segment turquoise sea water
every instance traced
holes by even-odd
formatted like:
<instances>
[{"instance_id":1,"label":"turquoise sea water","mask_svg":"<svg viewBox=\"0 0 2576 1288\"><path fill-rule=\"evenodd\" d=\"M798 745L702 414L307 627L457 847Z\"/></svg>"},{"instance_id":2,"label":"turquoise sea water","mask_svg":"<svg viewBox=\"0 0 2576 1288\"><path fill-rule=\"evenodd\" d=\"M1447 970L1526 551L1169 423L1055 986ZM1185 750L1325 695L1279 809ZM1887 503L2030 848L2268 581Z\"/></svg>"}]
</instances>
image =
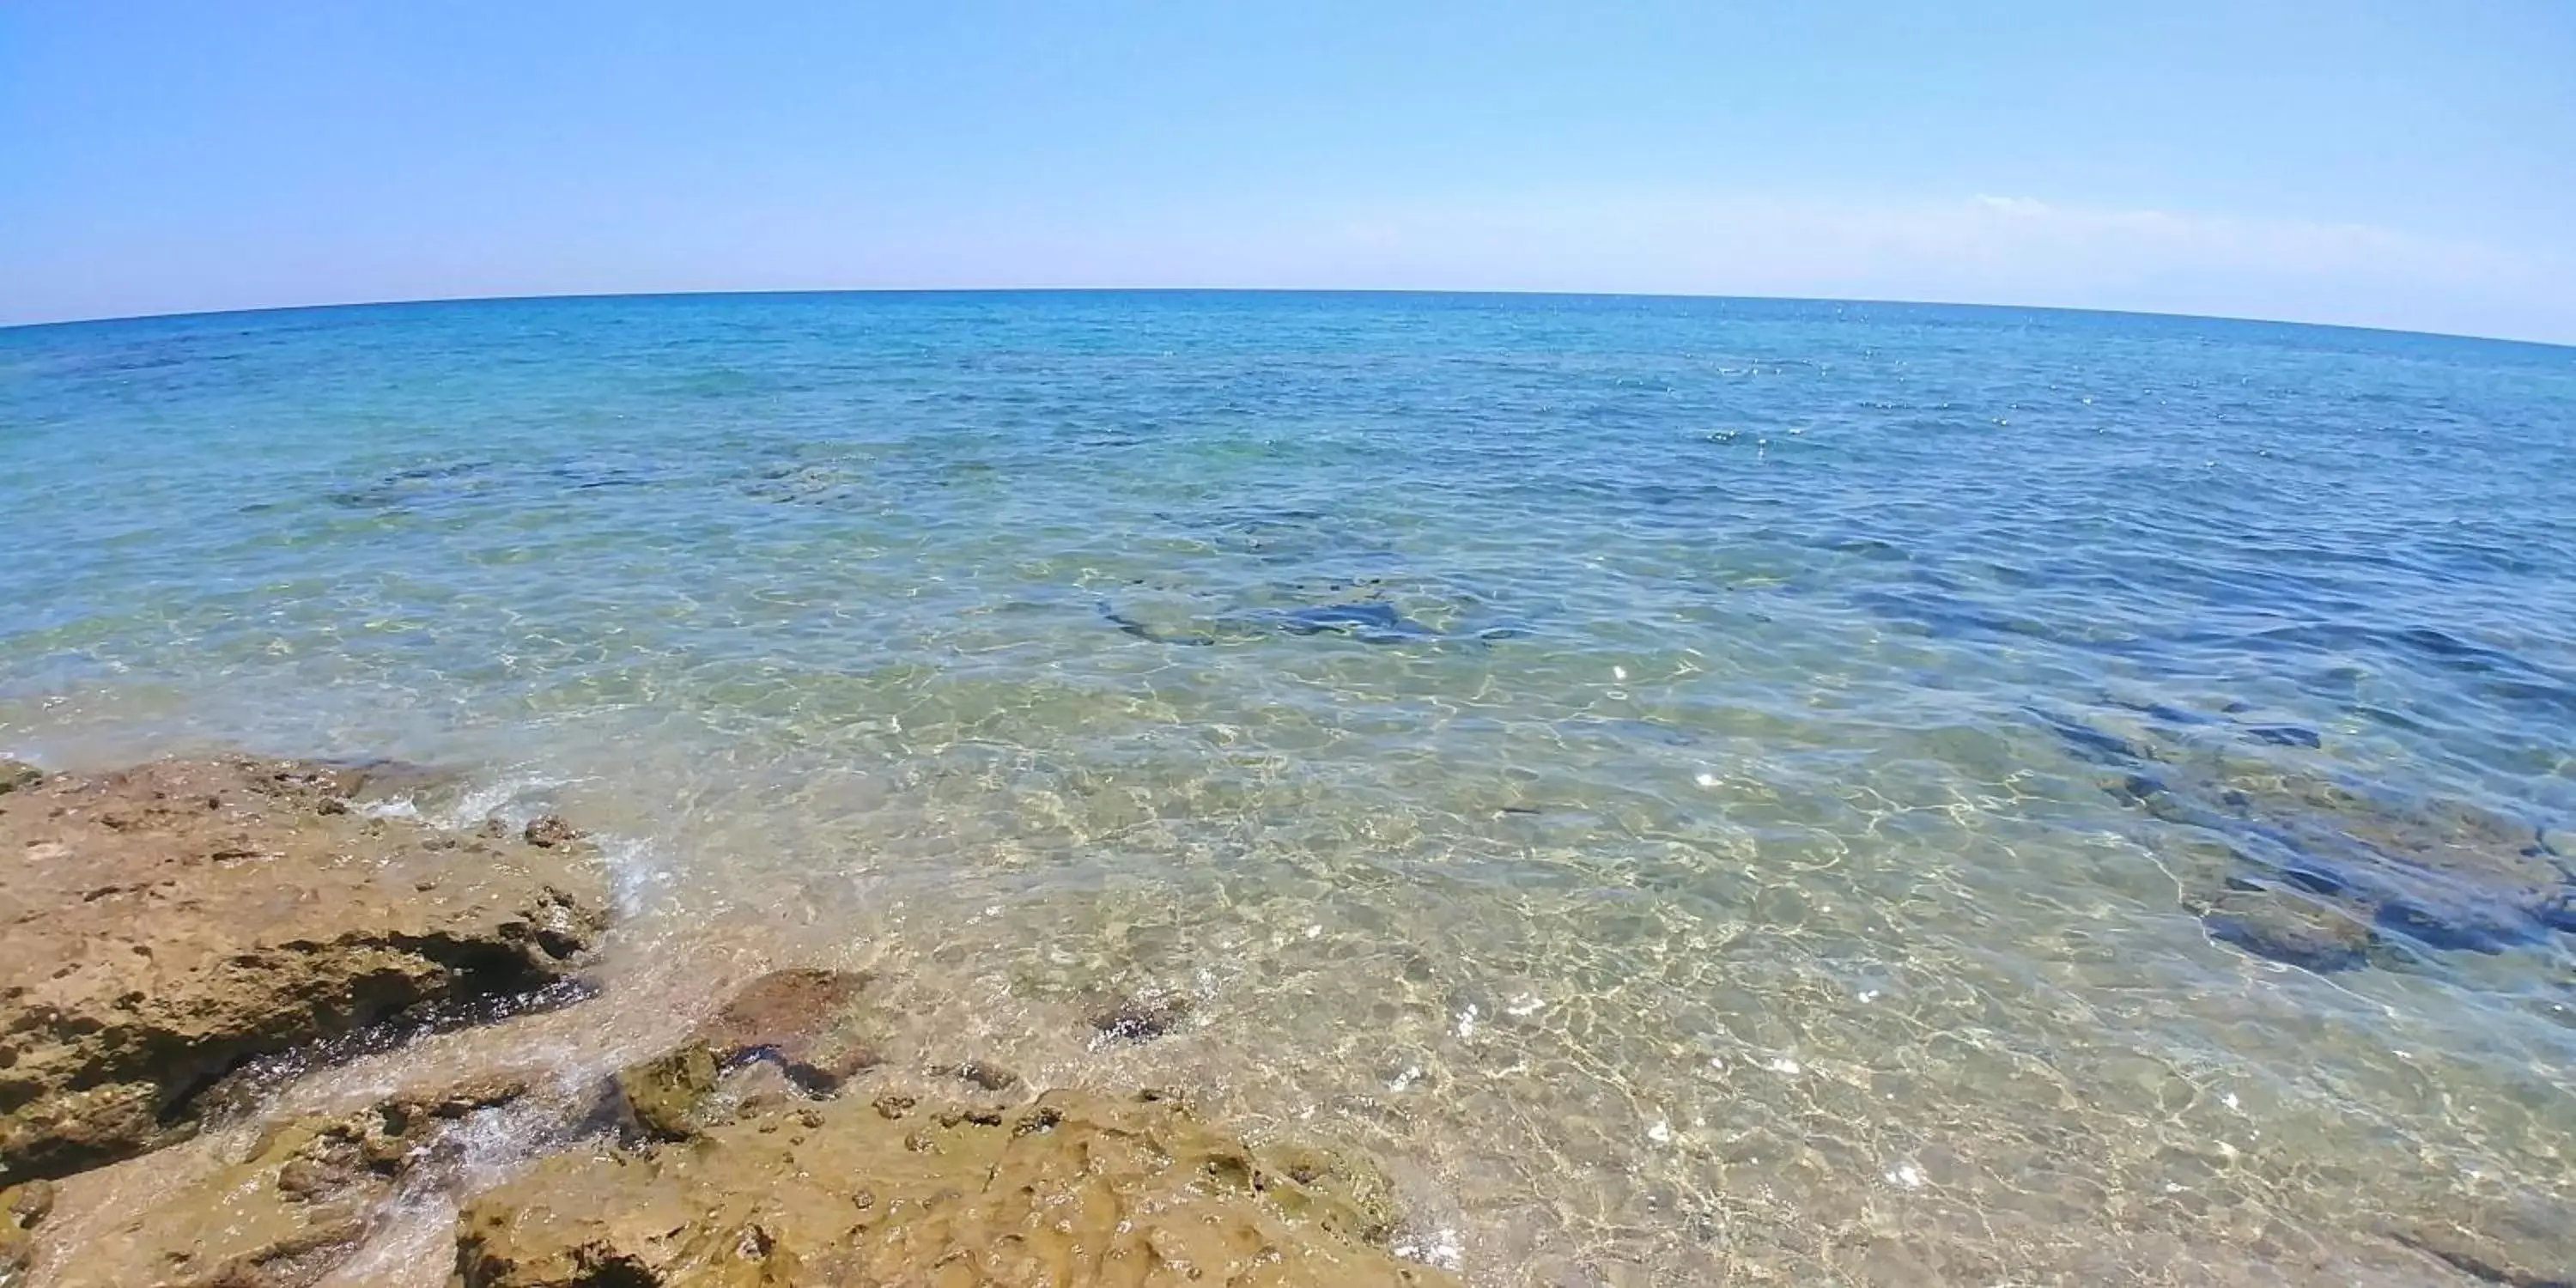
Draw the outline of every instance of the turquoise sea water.
<instances>
[{"instance_id":1,"label":"turquoise sea water","mask_svg":"<svg viewBox=\"0 0 2576 1288\"><path fill-rule=\"evenodd\" d=\"M470 770L476 810L568 807L617 838L632 994L692 952L863 961L906 981L924 1016L1056 1081L1183 1079L1240 1122L1360 1143L1390 1162L1416 1218L1407 1247L1488 1283L2421 1283L2448 1272L2400 1242L2430 1223L2575 1261L2576 1097L2576 350L2418 336L2139 316L1914 306L1621 298L1111 293L685 297L409 305L0 330L0 750L71 766L197 746L422 760ZM1088 998L1146 991L1194 1000L1180 1029L1146 1044L1104 1043L1080 1022Z\"/></svg>"}]
</instances>

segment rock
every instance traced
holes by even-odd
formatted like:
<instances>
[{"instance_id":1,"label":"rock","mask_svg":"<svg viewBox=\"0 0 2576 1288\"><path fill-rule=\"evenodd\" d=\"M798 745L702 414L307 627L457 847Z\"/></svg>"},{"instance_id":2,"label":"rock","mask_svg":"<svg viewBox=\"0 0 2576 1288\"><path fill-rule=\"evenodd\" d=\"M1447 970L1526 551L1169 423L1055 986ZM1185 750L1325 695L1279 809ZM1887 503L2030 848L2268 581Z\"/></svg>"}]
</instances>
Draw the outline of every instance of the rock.
<instances>
[{"instance_id":1,"label":"rock","mask_svg":"<svg viewBox=\"0 0 2576 1288\"><path fill-rule=\"evenodd\" d=\"M50 1213L55 1198L50 1182L37 1180L0 1190L0 1285L15 1285L28 1269L33 1257L33 1244L28 1233Z\"/></svg>"},{"instance_id":2,"label":"rock","mask_svg":"<svg viewBox=\"0 0 2576 1288\"><path fill-rule=\"evenodd\" d=\"M1105 999L1090 1008L1086 1021L1103 1042L1144 1042L1166 1035L1178 1027L1193 1010L1193 1002L1188 996L1171 990L1155 989Z\"/></svg>"},{"instance_id":3,"label":"rock","mask_svg":"<svg viewBox=\"0 0 2576 1288\"><path fill-rule=\"evenodd\" d=\"M42 780L44 776L42 771L31 765L11 759L0 758L0 794L31 786Z\"/></svg>"},{"instance_id":4,"label":"rock","mask_svg":"<svg viewBox=\"0 0 2576 1288\"><path fill-rule=\"evenodd\" d=\"M528 1091L523 1083L491 1082L433 1094L400 1096L356 1113L301 1118L268 1126L244 1157L173 1191L121 1233L58 1259L53 1288L110 1288L147 1283L162 1288L303 1288L321 1278L372 1231L394 1191L434 1157L436 1143L447 1126L479 1110L510 1104Z\"/></svg>"},{"instance_id":5,"label":"rock","mask_svg":"<svg viewBox=\"0 0 2576 1288\"><path fill-rule=\"evenodd\" d=\"M807 1098L836 1094L849 1078L882 1062L876 1035L883 1029L877 1013L862 1000L871 977L858 973L806 968L774 971L753 979L699 1026L678 1049L618 1071L613 1085L637 1127L648 1137L668 1141L690 1139L719 1119L712 1103L721 1089L727 1102L784 1096ZM772 1070L766 1086L752 1068Z\"/></svg>"},{"instance_id":6,"label":"rock","mask_svg":"<svg viewBox=\"0 0 2576 1288\"><path fill-rule=\"evenodd\" d=\"M2525 1195L2510 1200L2475 1202L2463 1210L2439 1216L2425 1215L2393 1225L2385 1232L2395 1241L2434 1258L2474 1280L2513 1288L2576 1288L2576 1233L2557 1206L2537 1196Z\"/></svg>"},{"instance_id":7,"label":"rock","mask_svg":"<svg viewBox=\"0 0 2576 1288\"><path fill-rule=\"evenodd\" d=\"M22 1229L31 1227L40 1222L51 1212L55 1197L52 1182L37 1179L0 1191L0 1213L5 1213L6 1220Z\"/></svg>"},{"instance_id":8,"label":"rock","mask_svg":"<svg viewBox=\"0 0 2576 1288\"><path fill-rule=\"evenodd\" d=\"M559 816L547 815L529 822L524 829L522 835L527 844L543 848L552 848L569 845L581 839L581 834Z\"/></svg>"},{"instance_id":9,"label":"rock","mask_svg":"<svg viewBox=\"0 0 2576 1288\"><path fill-rule=\"evenodd\" d=\"M420 1006L522 994L565 977L605 923L605 885L590 852L464 840L411 821L325 808L363 788L369 769L231 758L157 763L114 774L49 776L0 800L0 1184L67 1173L139 1152L189 1131L194 1097L245 1061L353 1032Z\"/></svg>"},{"instance_id":10,"label":"rock","mask_svg":"<svg viewBox=\"0 0 2576 1288\"><path fill-rule=\"evenodd\" d=\"M2492 953L2540 940L2554 930L2576 931L2576 862L2552 851L2546 830L2463 799L2400 799L2327 779L2262 768L2170 760L2143 786L2136 778L2110 789L2115 797L2176 828L2176 837L2218 837L2232 854L2230 883L2298 889L2376 929L2380 943L2404 941L2425 949ZM2341 924L2318 923L2313 912L2291 909L2287 914L2222 912L2212 930L2265 955L2283 956L2261 945L2279 941L2264 928L2288 921L2308 923L2300 938L2321 927L2339 942L2352 936ZM2326 960L2356 964L2340 949L2331 949Z\"/></svg>"},{"instance_id":11,"label":"rock","mask_svg":"<svg viewBox=\"0 0 2576 1288\"><path fill-rule=\"evenodd\" d=\"M2377 941L2370 927L2346 910L2324 901L2276 890L2230 888L2186 903L2200 916L2212 937L2267 958L2324 974L2367 965Z\"/></svg>"},{"instance_id":12,"label":"rock","mask_svg":"<svg viewBox=\"0 0 2576 1288\"><path fill-rule=\"evenodd\" d=\"M882 1062L879 1017L862 999L872 977L862 973L809 968L780 970L758 977L739 991L698 1029L693 1038L726 1064L757 1058L773 1061L810 1092L830 1095L849 1077Z\"/></svg>"},{"instance_id":13,"label":"rock","mask_svg":"<svg viewBox=\"0 0 2576 1288\"><path fill-rule=\"evenodd\" d=\"M1056 1091L1016 1108L851 1097L788 1107L707 1130L686 1148L560 1154L469 1203L459 1217L456 1271L459 1288L790 1288L838 1284L1133 1285L1142 1287L1455 1285L1446 1272L1397 1260L1379 1246L1394 1228L1385 1181L1372 1168L1321 1151L1255 1150L1200 1123L1175 1101Z\"/></svg>"},{"instance_id":14,"label":"rock","mask_svg":"<svg viewBox=\"0 0 2576 1288\"><path fill-rule=\"evenodd\" d=\"M970 1060L954 1065L934 1066L933 1073L956 1077L987 1092L1001 1092L1017 1086L1021 1080L1016 1072L1000 1065L983 1061Z\"/></svg>"},{"instance_id":15,"label":"rock","mask_svg":"<svg viewBox=\"0 0 2576 1288\"><path fill-rule=\"evenodd\" d=\"M672 1053L622 1069L614 1077L614 1084L639 1128L647 1135L662 1140L683 1140L695 1135L703 1125L700 1110L717 1085L719 1070L714 1053L703 1044L693 1042Z\"/></svg>"},{"instance_id":16,"label":"rock","mask_svg":"<svg viewBox=\"0 0 2576 1288\"><path fill-rule=\"evenodd\" d=\"M447 792L462 785L454 772L404 761L376 758L300 763L283 771L286 779L308 785L325 785L342 800L414 798Z\"/></svg>"}]
</instances>

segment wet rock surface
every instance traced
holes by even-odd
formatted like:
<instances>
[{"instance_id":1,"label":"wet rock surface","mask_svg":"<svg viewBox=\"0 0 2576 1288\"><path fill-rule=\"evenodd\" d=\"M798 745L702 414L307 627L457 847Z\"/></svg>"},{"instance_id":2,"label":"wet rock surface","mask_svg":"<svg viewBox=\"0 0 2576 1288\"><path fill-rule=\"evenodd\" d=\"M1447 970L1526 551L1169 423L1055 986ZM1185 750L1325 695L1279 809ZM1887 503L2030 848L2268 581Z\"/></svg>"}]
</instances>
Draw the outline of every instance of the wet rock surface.
<instances>
[{"instance_id":1,"label":"wet rock surface","mask_svg":"<svg viewBox=\"0 0 2576 1288\"><path fill-rule=\"evenodd\" d=\"M31 1233L51 1211L54 1199L50 1182L37 1180L0 1190L0 1285L15 1285L23 1278L33 1259L34 1247Z\"/></svg>"},{"instance_id":2,"label":"wet rock surface","mask_svg":"<svg viewBox=\"0 0 2576 1288\"><path fill-rule=\"evenodd\" d=\"M555 815L546 815L528 823L522 830L522 838L527 844L542 848L550 848L573 844L581 839L580 834L565 820Z\"/></svg>"},{"instance_id":3,"label":"wet rock surface","mask_svg":"<svg viewBox=\"0 0 2576 1288\"><path fill-rule=\"evenodd\" d=\"M508 1105L529 1093L525 1083L499 1080L398 1097L353 1113L295 1118L267 1125L242 1156L173 1193L150 1215L64 1259L54 1288L305 1288L323 1277L382 1220L385 1203L404 1182L439 1165L438 1147L446 1130L473 1115Z\"/></svg>"},{"instance_id":4,"label":"wet rock surface","mask_svg":"<svg viewBox=\"0 0 2576 1288\"><path fill-rule=\"evenodd\" d=\"M34 785L44 777L42 771L31 765L0 757L0 794Z\"/></svg>"},{"instance_id":5,"label":"wet rock surface","mask_svg":"<svg viewBox=\"0 0 2576 1288\"><path fill-rule=\"evenodd\" d=\"M1095 1041L1107 1043L1151 1041L1174 1031L1187 1021L1195 1007L1192 998L1175 990L1150 989L1129 993L1105 995L1094 999L1087 1008L1086 1021L1096 1035Z\"/></svg>"},{"instance_id":6,"label":"wet rock surface","mask_svg":"<svg viewBox=\"0 0 2576 1288\"><path fill-rule=\"evenodd\" d=\"M424 1006L531 992L565 978L605 925L605 881L588 847L459 838L407 819L372 817L349 804L373 783L404 781L402 767L334 766L231 757L155 763L113 774L40 776L0 795L0 1119L0 1183L66 1173L128 1156L188 1132L196 1094L246 1061L350 1033Z\"/></svg>"},{"instance_id":7,"label":"wet rock surface","mask_svg":"<svg viewBox=\"0 0 2576 1288\"><path fill-rule=\"evenodd\" d=\"M288 1111L277 1080L330 1071L329 1052L402 1027L377 1022L424 1012L500 1019L490 1000L558 987L605 925L594 853L561 819L455 835L358 807L365 785L416 771L222 758L82 777L0 772L0 858L16 859L0 889L10 937L0 952L0 1162L0 1287L306 1288L384 1269L378 1244L454 1200L453 1270L460 1285L913 1284L1444 1284L1452 1277L1386 1252L1396 1219L1388 1182L1370 1163L1314 1149L1251 1146L1202 1122L1174 1095L1033 1091L1019 1073L966 1052L887 1054L896 1019L867 973L781 969L754 978L671 1048L597 1083L483 1076ZM1159 995L1108 998L1087 1018L1105 1040L1142 1041L1181 1021L1187 1003ZM543 1141L556 1152L505 1184L473 1159L494 1140ZM83 1196L70 1223L54 1216L56 1174ZM133 1157L192 1134L203 1112L219 1127L181 1149ZM447 1265L447 1226L427 1227Z\"/></svg>"},{"instance_id":8,"label":"wet rock surface","mask_svg":"<svg viewBox=\"0 0 2576 1288\"><path fill-rule=\"evenodd\" d=\"M1155 1091L1123 1097L1059 1090L1032 1095L1017 1072L977 1059L921 1062L929 1082L889 1073L871 976L848 971L778 970L752 980L672 1051L621 1070L612 1081L633 1130L613 1149L567 1152L468 1205L458 1224L458 1281L491 1288L601 1284L1442 1284L1449 1275L1393 1258L1383 1248L1396 1223L1388 1182L1370 1164L1319 1150L1249 1147L1198 1120L1177 1096Z\"/></svg>"},{"instance_id":9,"label":"wet rock surface","mask_svg":"<svg viewBox=\"0 0 2576 1288\"><path fill-rule=\"evenodd\" d=\"M1396 1260L1379 1246L1395 1225L1385 1180L1364 1163L1313 1150L1254 1150L1200 1122L1176 1099L1053 1091L1025 1103L923 1100L897 1093L765 1106L677 1145L559 1155L468 1204L459 1220L456 1270L463 1288L571 1288L586 1285L686 1288L699 1285L978 1284L1005 1285L1436 1285L1456 1282L1444 1272Z\"/></svg>"},{"instance_id":10,"label":"wet rock surface","mask_svg":"<svg viewBox=\"0 0 2576 1288\"><path fill-rule=\"evenodd\" d=\"M757 1093L764 1082L777 1084L771 1090L810 1095L833 1095L853 1076L880 1065L883 1024L865 995L871 977L855 972L802 968L769 972L749 982L673 1050L620 1069L610 1080L629 1121L645 1137L663 1140L691 1139L725 1111L719 1100L737 1101ZM768 1072L768 1079L745 1075L756 1069Z\"/></svg>"}]
</instances>

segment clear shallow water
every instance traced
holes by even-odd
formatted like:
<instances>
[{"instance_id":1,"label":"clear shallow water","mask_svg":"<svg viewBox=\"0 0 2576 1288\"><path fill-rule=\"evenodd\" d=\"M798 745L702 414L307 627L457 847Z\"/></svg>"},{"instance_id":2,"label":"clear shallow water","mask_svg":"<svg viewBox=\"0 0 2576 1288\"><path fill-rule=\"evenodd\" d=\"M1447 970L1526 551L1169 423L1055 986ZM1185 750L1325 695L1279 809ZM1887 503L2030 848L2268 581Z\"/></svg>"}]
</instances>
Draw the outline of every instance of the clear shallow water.
<instances>
[{"instance_id":1,"label":"clear shallow water","mask_svg":"<svg viewBox=\"0 0 2576 1288\"><path fill-rule=\"evenodd\" d=\"M1183 1079L1241 1121L1368 1144L1396 1169L1419 1217L1415 1247L1488 1283L2425 1282L2387 1228L2564 1211L2576 1197L2576 939L2559 929L2576 819L2576 351L2415 336L2062 312L1644 299L1105 294L671 298L403 306L0 330L0 748L71 765L203 744L462 764L507 805L566 804L619 835L633 978L697 951L869 961L907 981L923 1020L1060 1081ZM1091 1042L1085 998L1158 987L1198 999L1182 1031L1140 1046ZM2243 917L2322 916L2351 955L2304 960Z\"/></svg>"}]
</instances>

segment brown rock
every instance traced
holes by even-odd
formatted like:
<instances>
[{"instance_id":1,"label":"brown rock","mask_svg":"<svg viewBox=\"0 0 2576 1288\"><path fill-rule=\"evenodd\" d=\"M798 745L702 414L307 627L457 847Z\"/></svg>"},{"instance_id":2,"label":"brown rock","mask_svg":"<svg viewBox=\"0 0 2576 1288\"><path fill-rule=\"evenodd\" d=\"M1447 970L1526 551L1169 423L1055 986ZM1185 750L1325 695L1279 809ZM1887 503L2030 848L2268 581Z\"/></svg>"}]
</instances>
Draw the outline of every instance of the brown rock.
<instances>
[{"instance_id":1,"label":"brown rock","mask_svg":"<svg viewBox=\"0 0 2576 1288\"><path fill-rule=\"evenodd\" d=\"M427 825L323 808L362 790L372 770L229 758L157 764L99 776L57 775L0 796L0 1182L66 1173L142 1151L188 1130L193 1096L244 1061L358 1030L420 1005L516 994L562 978L604 924L604 883L587 851L520 847L474 853Z\"/></svg>"},{"instance_id":2,"label":"brown rock","mask_svg":"<svg viewBox=\"0 0 2576 1288\"><path fill-rule=\"evenodd\" d=\"M423 1163L446 1125L479 1109L505 1104L526 1093L524 1083L492 1083L435 1094L398 1097L354 1114L302 1118L270 1126L242 1159L173 1191L118 1236L58 1257L53 1288L113 1288L149 1284L159 1288L304 1288L324 1275L370 1232L396 1188Z\"/></svg>"},{"instance_id":3,"label":"brown rock","mask_svg":"<svg viewBox=\"0 0 2576 1288\"><path fill-rule=\"evenodd\" d=\"M988 1092L1001 1092L1017 1086L1021 1080L1016 1072L1002 1065L984 1061L969 1060L955 1065L934 1066L933 1072L955 1077Z\"/></svg>"},{"instance_id":4,"label":"brown rock","mask_svg":"<svg viewBox=\"0 0 2576 1288\"><path fill-rule=\"evenodd\" d=\"M620 1069L611 1082L636 1126L648 1137L666 1141L690 1139L718 1120L716 1101L756 1110L774 1101L835 1094L852 1075L882 1063L874 1036L881 1030L877 1014L862 999L870 980L865 974L810 968L774 971L752 980L692 1032L689 1040L670 1053Z\"/></svg>"},{"instance_id":5,"label":"brown rock","mask_svg":"<svg viewBox=\"0 0 2576 1288\"><path fill-rule=\"evenodd\" d=\"M523 830L523 838L528 844L543 848L552 848L571 844L581 839L581 834L559 816L547 815L529 822Z\"/></svg>"},{"instance_id":6,"label":"brown rock","mask_svg":"<svg viewBox=\"0 0 2576 1288\"><path fill-rule=\"evenodd\" d=\"M614 1085L636 1123L647 1135L664 1140L680 1140L695 1135L705 1124L701 1115L702 1106L716 1088L719 1072L715 1056L707 1046L693 1042L669 1054L622 1069L614 1077Z\"/></svg>"},{"instance_id":7,"label":"brown rock","mask_svg":"<svg viewBox=\"0 0 2576 1288\"><path fill-rule=\"evenodd\" d=\"M51 1182L37 1180L0 1190L0 1284L15 1284L32 1262L33 1245L28 1233L50 1213L54 1199Z\"/></svg>"},{"instance_id":8,"label":"brown rock","mask_svg":"<svg viewBox=\"0 0 2576 1288\"><path fill-rule=\"evenodd\" d=\"M686 1149L560 1155L469 1204L459 1218L456 1271L461 1288L750 1288L859 1284L1214 1287L1454 1285L1448 1273L1396 1260L1376 1244L1393 1226L1384 1181L1371 1169L1319 1151L1257 1151L1200 1123L1177 1103L1056 1091L1018 1109L949 1105L886 1112L854 1096L710 1128Z\"/></svg>"},{"instance_id":9,"label":"brown rock","mask_svg":"<svg viewBox=\"0 0 2576 1288\"><path fill-rule=\"evenodd\" d=\"M1172 990L1154 989L1102 999L1090 1008L1087 1021L1102 1042L1144 1042L1163 1036L1177 1028L1191 1013L1194 1004L1187 995Z\"/></svg>"},{"instance_id":10,"label":"brown rock","mask_svg":"<svg viewBox=\"0 0 2576 1288\"><path fill-rule=\"evenodd\" d=\"M801 1085L820 1095L835 1092L846 1078L882 1062L878 1038L883 1026L862 996L872 979L863 973L808 968L775 971L751 981L698 1029L694 1039L712 1051L720 1064L755 1058L773 1060Z\"/></svg>"},{"instance_id":11,"label":"brown rock","mask_svg":"<svg viewBox=\"0 0 2576 1288\"><path fill-rule=\"evenodd\" d=\"M43 1180L37 1180L0 1190L0 1214L5 1214L6 1219L21 1228L31 1228L51 1213L55 1197L53 1183Z\"/></svg>"}]
</instances>

